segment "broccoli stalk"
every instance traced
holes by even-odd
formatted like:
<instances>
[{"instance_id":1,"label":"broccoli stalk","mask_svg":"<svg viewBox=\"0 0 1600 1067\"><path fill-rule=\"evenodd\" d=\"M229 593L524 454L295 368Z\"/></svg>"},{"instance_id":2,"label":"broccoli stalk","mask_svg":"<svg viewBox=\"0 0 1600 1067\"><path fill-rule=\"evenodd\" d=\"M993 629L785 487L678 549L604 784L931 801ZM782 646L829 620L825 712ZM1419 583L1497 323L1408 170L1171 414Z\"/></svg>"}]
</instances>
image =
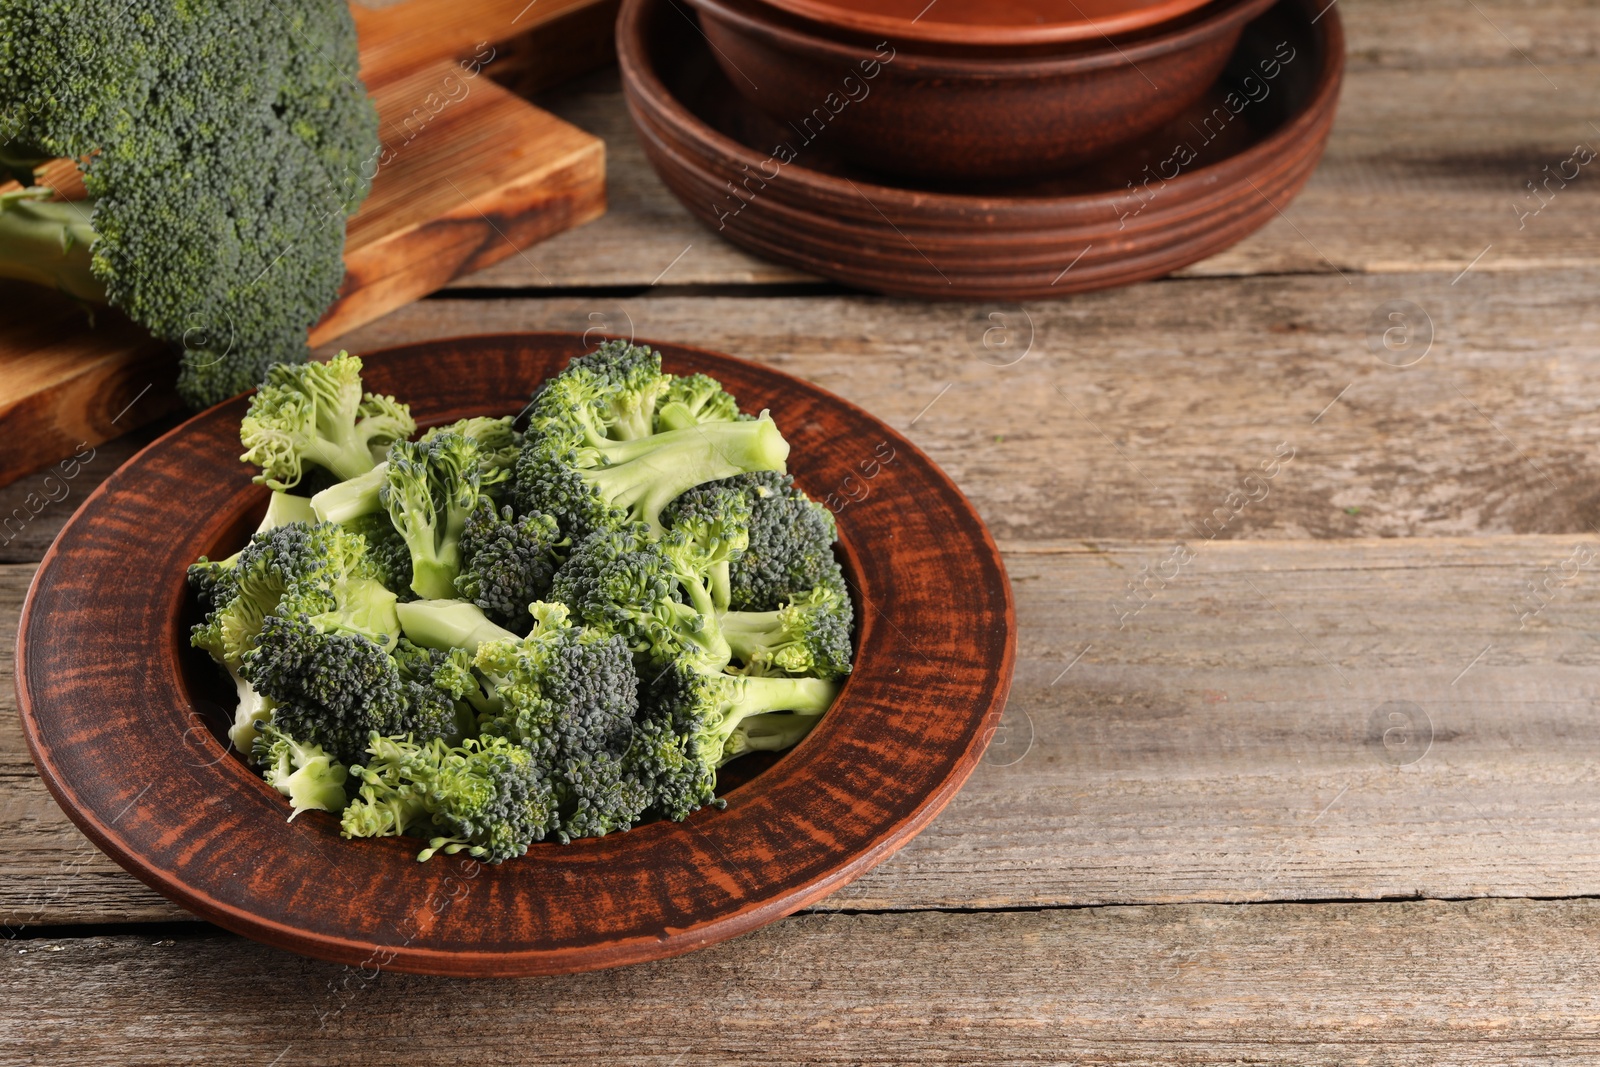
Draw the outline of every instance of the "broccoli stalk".
<instances>
[{"instance_id":1,"label":"broccoli stalk","mask_svg":"<svg viewBox=\"0 0 1600 1067\"><path fill-rule=\"evenodd\" d=\"M263 767L263 776L267 782L291 801L290 821L305 810L319 810L338 813L348 804L345 789L347 770L319 746L303 744L271 724L264 724L255 740L254 761Z\"/></svg>"},{"instance_id":2,"label":"broccoli stalk","mask_svg":"<svg viewBox=\"0 0 1600 1067\"><path fill-rule=\"evenodd\" d=\"M384 460L369 470L319 491L310 498L310 505L317 518L321 521L345 524L367 515L381 512L380 491L388 477L388 463Z\"/></svg>"},{"instance_id":3,"label":"broccoli stalk","mask_svg":"<svg viewBox=\"0 0 1600 1067\"><path fill-rule=\"evenodd\" d=\"M500 641L518 641L519 635L492 622L478 606L466 600L421 600L395 605L399 621L408 640L422 647L443 650L458 648L472 653L485 643Z\"/></svg>"},{"instance_id":4,"label":"broccoli stalk","mask_svg":"<svg viewBox=\"0 0 1600 1067\"><path fill-rule=\"evenodd\" d=\"M791 748L810 733L817 720L816 716L785 713L768 713L744 718L725 742L719 766L748 753L759 751L782 751Z\"/></svg>"},{"instance_id":5,"label":"broccoli stalk","mask_svg":"<svg viewBox=\"0 0 1600 1067\"><path fill-rule=\"evenodd\" d=\"M385 480L379 491L379 499L410 549L412 560L412 589L424 599L449 599L455 595L455 581L462 567L461 538L468 518L482 499L482 477L477 444L473 439L452 433L443 433L418 442L397 441L390 449Z\"/></svg>"},{"instance_id":6,"label":"broccoli stalk","mask_svg":"<svg viewBox=\"0 0 1600 1067\"><path fill-rule=\"evenodd\" d=\"M105 286L90 273L90 250L96 236L90 221L90 206L82 202L52 202L53 189L30 188L0 195L0 278L29 282L61 291L81 301L99 305L106 302Z\"/></svg>"}]
</instances>

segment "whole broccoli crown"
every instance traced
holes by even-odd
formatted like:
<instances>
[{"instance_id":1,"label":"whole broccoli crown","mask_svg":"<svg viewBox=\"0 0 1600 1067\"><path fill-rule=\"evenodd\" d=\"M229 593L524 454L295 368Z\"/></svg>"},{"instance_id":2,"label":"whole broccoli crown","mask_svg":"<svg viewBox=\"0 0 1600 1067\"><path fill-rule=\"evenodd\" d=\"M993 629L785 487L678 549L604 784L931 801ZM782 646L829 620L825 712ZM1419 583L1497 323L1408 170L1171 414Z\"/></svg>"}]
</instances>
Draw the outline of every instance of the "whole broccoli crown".
<instances>
[{"instance_id":1,"label":"whole broccoli crown","mask_svg":"<svg viewBox=\"0 0 1600 1067\"><path fill-rule=\"evenodd\" d=\"M344 813L345 836L385 836L410 831L440 831L417 858L425 860L437 851L463 851L494 864L524 854L530 844L555 831L554 798L526 749L499 737L472 738L452 747L439 740L423 743L401 737L372 737L365 765L353 769L362 781L357 798Z\"/></svg>"},{"instance_id":2,"label":"whole broccoli crown","mask_svg":"<svg viewBox=\"0 0 1600 1067\"><path fill-rule=\"evenodd\" d=\"M474 602L491 620L516 632L525 633L533 623L527 606L548 596L553 575L561 561L559 551L568 543L560 539L556 518L540 513L528 513L518 520L509 505L497 510L489 501L481 501L466 521L461 537L462 570L454 585L461 596Z\"/></svg>"},{"instance_id":3,"label":"whole broccoli crown","mask_svg":"<svg viewBox=\"0 0 1600 1067\"><path fill-rule=\"evenodd\" d=\"M411 589L412 567L410 550L404 538L394 526L385 511L367 513L342 524L345 529L364 538L367 548L367 556L377 580L402 601L414 600L416 595Z\"/></svg>"},{"instance_id":4,"label":"whole broccoli crown","mask_svg":"<svg viewBox=\"0 0 1600 1067\"><path fill-rule=\"evenodd\" d=\"M346 765L359 759L371 732L392 733L406 716L406 692L394 662L384 650L360 634L324 631L305 615L287 617L273 614L264 621L256 646L243 657L242 673L255 689L275 702L272 723L299 740L320 745Z\"/></svg>"},{"instance_id":5,"label":"whole broccoli crown","mask_svg":"<svg viewBox=\"0 0 1600 1067\"><path fill-rule=\"evenodd\" d=\"M340 479L354 478L375 466L372 449L407 437L416 429L407 407L389 398L362 392L361 360L342 352L326 363L284 364L272 366L241 423L241 441L247 450L240 458L261 468L255 480L282 491L301 482L306 464L321 468Z\"/></svg>"},{"instance_id":6,"label":"whole broccoli crown","mask_svg":"<svg viewBox=\"0 0 1600 1067\"><path fill-rule=\"evenodd\" d=\"M179 392L194 406L214 403L252 387L272 363L305 361L307 332L334 299L343 278L344 218L367 193L378 147L376 110L358 80L354 24L346 6L313 0L181 2L166 0L6 0L0 10L7 50L0 61L0 141L22 141L55 156L84 160L85 183L95 206L92 272L104 282L108 299L157 336L184 346Z\"/></svg>"}]
</instances>

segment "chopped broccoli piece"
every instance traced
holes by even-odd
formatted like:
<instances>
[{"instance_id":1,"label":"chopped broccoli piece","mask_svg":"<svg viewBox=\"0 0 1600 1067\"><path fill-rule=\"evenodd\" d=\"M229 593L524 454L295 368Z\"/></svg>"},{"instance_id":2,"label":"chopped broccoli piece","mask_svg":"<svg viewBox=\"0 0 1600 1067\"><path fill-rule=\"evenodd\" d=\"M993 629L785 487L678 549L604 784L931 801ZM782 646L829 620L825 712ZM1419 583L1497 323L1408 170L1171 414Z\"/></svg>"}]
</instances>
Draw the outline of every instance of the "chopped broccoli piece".
<instances>
[{"instance_id":1,"label":"chopped broccoli piece","mask_svg":"<svg viewBox=\"0 0 1600 1067\"><path fill-rule=\"evenodd\" d=\"M368 557L374 567L376 579L402 601L414 600L416 595L412 589L412 566L410 549L404 537L395 529L386 512L378 510L354 517L340 524L349 532L361 535L366 540Z\"/></svg>"},{"instance_id":2,"label":"chopped broccoli piece","mask_svg":"<svg viewBox=\"0 0 1600 1067\"><path fill-rule=\"evenodd\" d=\"M265 780L291 801L290 822L304 810L318 810L339 813L347 804L345 785L348 771L319 746L303 744L274 725L264 724L254 740L254 761L262 767Z\"/></svg>"},{"instance_id":3,"label":"chopped broccoli piece","mask_svg":"<svg viewBox=\"0 0 1600 1067\"><path fill-rule=\"evenodd\" d=\"M438 852L464 852L493 864L522 855L530 845L550 834L554 820L553 796L528 750L506 739L492 736L468 739L453 747L438 739L421 743L401 737L371 737L365 763L350 769L361 782L356 797L343 812L342 832L345 837L396 836L410 831L430 838L428 846L419 853L418 861L426 861Z\"/></svg>"},{"instance_id":4,"label":"chopped broccoli piece","mask_svg":"<svg viewBox=\"0 0 1600 1067\"><path fill-rule=\"evenodd\" d=\"M833 679L851 671L851 641L852 608L849 599L830 587L819 586L808 594L795 598L776 612L727 612L718 619L735 658L743 664L743 673L758 675L807 675Z\"/></svg>"},{"instance_id":5,"label":"chopped broccoli piece","mask_svg":"<svg viewBox=\"0 0 1600 1067\"><path fill-rule=\"evenodd\" d=\"M529 406L530 423L533 433L578 432L593 446L606 441L633 441L654 434L656 406L672 379L661 371L659 352L623 341L606 341L593 352L572 359L566 369L544 383Z\"/></svg>"},{"instance_id":6,"label":"chopped broccoli piece","mask_svg":"<svg viewBox=\"0 0 1600 1067\"><path fill-rule=\"evenodd\" d=\"M320 521L348 524L367 515L384 513L379 493L388 478L388 462L383 460L364 473L321 489L310 498L313 512Z\"/></svg>"},{"instance_id":7,"label":"chopped broccoli piece","mask_svg":"<svg viewBox=\"0 0 1600 1067\"><path fill-rule=\"evenodd\" d=\"M657 432L685 429L708 422L730 422L740 419L740 413L736 399L723 389L720 382L702 373L673 378L656 409L655 427Z\"/></svg>"},{"instance_id":8,"label":"chopped broccoli piece","mask_svg":"<svg viewBox=\"0 0 1600 1067\"><path fill-rule=\"evenodd\" d=\"M347 6L312 0L181 2L174 0L0 0L0 133L10 170L27 172L45 156L79 160L92 206L92 234L75 233L68 257L47 242L0 240L0 276L52 283L83 298L104 300L183 352L178 391L194 407L215 403L255 386L271 363L305 361L308 330L334 301L344 277L344 222L367 194L379 146L376 111L359 80L355 26Z\"/></svg>"},{"instance_id":9,"label":"chopped broccoli piece","mask_svg":"<svg viewBox=\"0 0 1600 1067\"><path fill-rule=\"evenodd\" d=\"M409 436L416 429L408 408L387 397L362 392L360 360L343 352L328 362L273 366L241 423L241 440L247 450L240 458L261 468L256 480L281 491L298 484L308 463L326 470L343 480L370 472L375 464L374 451Z\"/></svg>"},{"instance_id":10,"label":"chopped broccoli piece","mask_svg":"<svg viewBox=\"0 0 1600 1067\"><path fill-rule=\"evenodd\" d=\"M629 747L638 706L638 684L630 653L621 638L573 626L564 605L539 603L531 606L535 625L527 638L480 645L474 661L503 705L502 713L482 720L483 732L508 738L527 748L550 786L559 816L551 828L563 841L630 828L652 800L647 790L629 775L624 759Z\"/></svg>"},{"instance_id":11,"label":"chopped broccoli piece","mask_svg":"<svg viewBox=\"0 0 1600 1067\"><path fill-rule=\"evenodd\" d=\"M578 541L591 532L643 521L657 535L664 530L660 514L671 501L695 486L747 471L783 469L789 447L769 417L746 422L718 423L654 435L611 453L627 457L609 460L603 451L583 444L575 434L529 435L517 464L512 500L519 514L534 512L554 515L564 535Z\"/></svg>"},{"instance_id":12,"label":"chopped broccoli piece","mask_svg":"<svg viewBox=\"0 0 1600 1067\"><path fill-rule=\"evenodd\" d=\"M390 449L385 480L379 491L379 499L410 548L413 590L426 599L445 599L455 596L455 580L461 570L461 537L468 517L482 499L482 473L478 461L478 447L472 439L452 433L442 433L420 442L397 441Z\"/></svg>"},{"instance_id":13,"label":"chopped broccoli piece","mask_svg":"<svg viewBox=\"0 0 1600 1067\"><path fill-rule=\"evenodd\" d=\"M826 584L844 594L847 585L831 549L838 536L834 518L826 508L808 498L786 474L775 472L751 472L685 492L664 512L663 521L670 524L681 516L702 511L716 512L721 506L720 495L730 488L744 492L751 505L748 548L730 567L732 609L762 611L779 609L789 598Z\"/></svg>"},{"instance_id":14,"label":"chopped broccoli piece","mask_svg":"<svg viewBox=\"0 0 1600 1067\"><path fill-rule=\"evenodd\" d=\"M495 623L520 633L531 627L529 604L546 599L554 572L562 560L558 552L568 544L559 539L559 526L553 517L533 512L517 519L509 505L498 510L491 502L481 501L466 521L461 537L462 571L455 581L456 592L479 606Z\"/></svg>"},{"instance_id":15,"label":"chopped broccoli piece","mask_svg":"<svg viewBox=\"0 0 1600 1067\"><path fill-rule=\"evenodd\" d=\"M503 484L508 483L522 446L522 436L513 429L514 417L508 416L503 418L474 417L460 420L455 423L429 429L418 439L424 443L442 434L451 434L473 440L477 448L481 484L487 492L493 493Z\"/></svg>"}]
</instances>

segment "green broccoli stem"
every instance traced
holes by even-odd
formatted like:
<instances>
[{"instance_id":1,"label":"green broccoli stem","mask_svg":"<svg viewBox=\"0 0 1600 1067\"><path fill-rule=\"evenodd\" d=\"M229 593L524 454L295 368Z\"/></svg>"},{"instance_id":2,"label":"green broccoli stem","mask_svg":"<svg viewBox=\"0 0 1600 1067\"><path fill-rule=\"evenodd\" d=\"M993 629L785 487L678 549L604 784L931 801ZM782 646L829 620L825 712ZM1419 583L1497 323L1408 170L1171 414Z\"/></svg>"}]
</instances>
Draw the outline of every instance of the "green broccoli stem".
<instances>
[{"instance_id":1,"label":"green broccoli stem","mask_svg":"<svg viewBox=\"0 0 1600 1067\"><path fill-rule=\"evenodd\" d=\"M720 627L734 657L747 664L758 655L785 641L787 637L778 610L760 612L738 611L728 611L719 616Z\"/></svg>"},{"instance_id":2,"label":"green broccoli stem","mask_svg":"<svg viewBox=\"0 0 1600 1067\"><path fill-rule=\"evenodd\" d=\"M632 449L618 451L632 457L609 467L587 470L583 473L597 486L602 497L616 506L631 510L658 535L665 531L659 519L663 509L685 491L705 483L753 471L784 471L789 446L770 418L745 422L717 423L655 435L635 443L652 446L635 454Z\"/></svg>"},{"instance_id":3,"label":"green broccoli stem","mask_svg":"<svg viewBox=\"0 0 1600 1067\"><path fill-rule=\"evenodd\" d=\"M462 648L474 653L480 645L494 641L520 642L518 635L495 624L473 603L462 600L434 599L395 604L395 609L406 638L421 647L442 649Z\"/></svg>"},{"instance_id":4,"label":"green broccoli stem","mask_svg":"<svg viewBox=\"0 0 1600 1067\"><path fill-rule=\"evenodd\" d=\"M757 751L780 751L791 748L808 734L817 721L815 716L769 713L749 717L741 721L725 743L719 764L723 765L740 756Z\"/></svg>"},{"instance_id":5,"label":"green broccoli stem","mask_svg":"<svg viewBox=\"0 0 1600 1067\"><path fill-rule=\"evenodd\" d=\"M97 237L91 223L92 205L86 202L60 202L47 200L53 190L42 188L31 188L0 195L0 277L37 284L58 290L83 301L103 305L107 300L104 285L92 274L90 249Z\"/></svg>"},{"instance_id":6,"label":"green broccoli stem","mask_svg":"<svg viewBox=\"0 0 1600 1067\"><path fill-rule=\"evenodd\" d=\"M387 478L388 464L384 462L377 465L370 470L324 489L310 498L311 508L319 520L344 524L382 509L379 493Z\"/></svg>"},{"instance_id":7,"label":"green broccoli stem","mask_svg":"<svg viewBox=\"0 0 1600 1067\"><path fill-rule=\"evenodd\" d=\"M825 712L838 692L838 683L810 677L793 678L728 676L733 685L724 706L724 737L730 734L739 722L752 716L771 712L788 711L800 715L815 716Z\"/></svg>"}]
</instances>

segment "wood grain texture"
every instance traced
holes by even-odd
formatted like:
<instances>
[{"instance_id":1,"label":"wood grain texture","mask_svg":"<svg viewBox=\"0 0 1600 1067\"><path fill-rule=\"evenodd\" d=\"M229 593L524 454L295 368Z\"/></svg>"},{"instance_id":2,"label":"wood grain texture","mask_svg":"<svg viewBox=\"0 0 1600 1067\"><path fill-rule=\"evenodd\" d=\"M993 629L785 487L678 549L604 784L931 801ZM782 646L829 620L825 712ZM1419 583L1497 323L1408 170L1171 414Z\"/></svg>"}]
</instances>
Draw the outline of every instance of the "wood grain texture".
<instances>
[{"instance_id":1,"label":"wood grain texture","mask_svg":"<svg viewBox=\"0 0 1600 1067\"><path fill-rule=\"evenodd\" d=\"M403 0L376 8L352 4L361 52L361 76L370 89L380 87L443 60L459 59L471 54L480 43L492 44L519 37L590 8L604 5L605 0L471 0Z\"/></svg>"},{"instance_id":2,"label":"wood grain texture","mask_svg":"<svg viewBox=\"0 0 1600 1067\"><path fill-rule=\"evenodd\" d=\"M1535 5L1483 9L1536 57L1537 68L1521 58L1469 6L1356 4L1341 0L1351 57L1332 135L1321 165L1285 215L1233 248L1182 271L1184 277L1296 272L1405 274L1430 271L1459 272L1492 243L1475 271L1525 271L1595 264L1600 246L1600 186L1585 169L1559 192L1537 216L1518 215L1540 204L1524 183L1544 181L1581 143L1600 148L1592 101L1600 90L1600 67L1575 50L1593 54L1594 9ZM548 287L648 285L665 271L662 284L774 283L806 279L804 273L751 258L693 220L650 172L619 100L615 76L606 73L541 99L543 107L606 139L611 156L611 217L456 284L474 287ZM1519 33L1515 13L1525 13L1552 51L1547 57ZM1452 57L1441 42L1459 40L1464 51ZM1574 32L1545 32L1564 19Z\"/></svg>"},{"instance_id":3,"label":"wood grain texture","mask_svg":"<svg viewBox=\"0 0 1600 1067\"><path fill-rule=\"evenodd\" d=\"M286 948L346 963L372 962L415 973L491 976L566 973L669 956L746 932L827 896L900 848L944 807L974 769L1004 704L1013 667L1015 634L1009 587L993 543L956 488L903 438L866 414L794 378L706 351L663 345L663 366L674 374L710 373L754 411L772 410L784 426L795 484L838 503L839 548L856 605L855 667L821 723L778 763L683 822L656 821L567 845L544 841L521 859L490 867L461 855L418 864L415 840L344 841L334 819L318 813L289 822L282 798L223 746L226 711L216 706L214 669L186 640L184 569L203 554L216 559L243 542L266 495L234 453L244 397L210 409L152 445L90 497L46 554L25 603L17 640L17 700L28 745L53 796L96 844L146 883L219 925ZM580 334L517 334L420 345L367 355L362 384L375 393L409 397L419 424L428 425L499 412L586 349ZM338 867L341 892L331 897L302 873ZM174 493L199 520L172 522ZM958 618L945 610L959 590L967 608ZM910 499L869 491L879 485L897 485Z\"/></svg>"},{"instance_id":4,"label":"wood grain texture","mask_svg":"<svg viewBox=\"0 0 1600 1067\"><path fill-rule=\"evenodd\" d=\"M1314 538L1578 532L1600 523L1600 376L1591 352L1600 330L1591 299L1600 270L1524 274L1339 278L1335 276L1174 281L1140 288L1025 305L1026 315L997 304L946 306L853 297L792 299L567 297L538 301L439 302L403 310L345 339L357 351L426 336L507 328L583 329L591 326L710 345L799 374L873 411L907 433L958 481L997 536L1009 540L1082 537L1161 538L1181 535L1286 439L1301 451L1291 477L1267 501L1227 525L1222 537ZM1412 300L1432 322L1433 345L1415 366L1397 367L1426 348L1426 322L1413 311L1411 349L1374 355L1372 318L1393 300Z\"/></svg>"},{"instance_id":5,"label":"wood grain texture","mask_svg":"<svg viewBox=\"0 0 1600 1067\"><path fill-rule=\"evenodd\" d=\"M233 939L134 936L22 941L0 947L0 979L12 994L1 1009L0 1049L17 1062L71 1062L83 1065L253 1063L340 1065L352 1063L458 1064L464 1037L489 1061L516 1064L606 1063L642 1067L704 1062L758 1065L1040 1064L1143 1065L1260 1064L1300 1067L1589 1064L1600 1054L1600 1005L1591 976L1600 961L1600 903L1568 901L1109 908L1035 913L813 916L791 918L748 937L678 960L565 979L463 983L367 973L306 961Z\"/></svg>"},{"instance_id":6,"label":"wood grain texture","mask_svg":"<svg viewBox=\"0 0 1600 1067\"><path fill-rule=\"evenodd\" d=\"M1018 611L1019 661L1010 703L986 757L965 789L915 842L818 908L963 909L1130 903L1600 895L1600 858L1590 845L1600 830L1599 763L1600 559L1563 566L1579 547L1600 555L1593 536L1342 540L1337 542L1211 541L1189 537L1193 561L1172 567L1173 542L1023 542L1005 546ZM0 700L0 747L12 771L0 785L0 808L18 812L0 832L14 846L0 893L0 921L80 923L177 916L97 853L84 857L81 837L49 803L26 761L7 700ZM1554 576L1542 611L1525 597L1527 584ZM26 567L0 575L14 605ZM1265 483L1273 490L1294 476L1295 459Z\"/></svg>"}]
</instances>

